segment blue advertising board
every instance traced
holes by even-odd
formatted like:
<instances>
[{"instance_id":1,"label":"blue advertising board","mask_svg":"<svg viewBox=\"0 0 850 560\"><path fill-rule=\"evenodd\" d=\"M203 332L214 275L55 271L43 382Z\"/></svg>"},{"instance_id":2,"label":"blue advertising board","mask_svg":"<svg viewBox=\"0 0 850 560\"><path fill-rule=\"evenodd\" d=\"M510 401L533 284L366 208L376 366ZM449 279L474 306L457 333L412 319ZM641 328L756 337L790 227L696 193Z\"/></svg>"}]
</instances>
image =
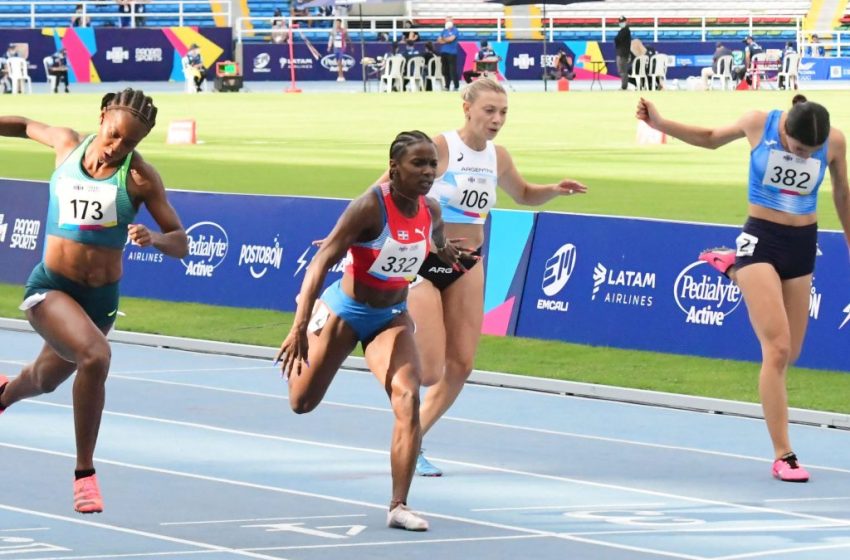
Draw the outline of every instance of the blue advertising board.
<instances>
[{"instance_id":1,"label":"blue advertising board","mask_svg":"<svg viewBox=\"0 0 850 560\"><path fill-rule=\"evenodd\" d=\"M48 199L48 184L43 182L0 179L0 282L23 284L32 270L42 257L44 238L44 220L46 215Z\"/></svg>"},{"instance_id":2,"label":"blue advertising board","mask_svg":"<svg viewBox=\"0 0 850 560\"><path fill-rule=\"evenodd\" d=\"M760 360L760 349L749 322L740 289L696 256L706 247L722 245L734 247L740 227L551 213L539 214L516 332L518 336L555 339L579 343L714 357L753 360ZM850 337L850 284L850 264L844 236L840 232L819 232L819 251L810 303L810 324L799 365L850 370L850 357L844 348Z\"/></svg>"}]
</instances>

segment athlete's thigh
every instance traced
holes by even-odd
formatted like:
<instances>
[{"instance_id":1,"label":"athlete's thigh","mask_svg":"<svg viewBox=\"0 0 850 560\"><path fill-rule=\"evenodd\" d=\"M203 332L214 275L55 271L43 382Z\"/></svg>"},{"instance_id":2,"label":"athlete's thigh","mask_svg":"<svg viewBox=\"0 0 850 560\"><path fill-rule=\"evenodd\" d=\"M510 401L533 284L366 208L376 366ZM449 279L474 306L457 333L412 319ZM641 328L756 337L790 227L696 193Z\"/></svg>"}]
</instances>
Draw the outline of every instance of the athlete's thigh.
<instances>
[{"instance_id":1,"label":"athlete's thigh","mask_svg":"<svg viewBox=\"0 0 850 560\"><path fill-rule=\"evenodd\" d=\"M790 330L783 297L783 290L781 281L774 267L767 263L755 263L739 269L736 273L736 282L740 288L746 304L752 326L761 343L790 340Z\"/></svg>"},{"instance_id":2,"label":"athlete's thigh","mask_svg":"<svg viewBox=\"0 0 850 560\"><path fill-rule=\"evenodd\" d=\"M791 342L792 362L800 353L807 328L809 313L809 305L811 292L812 274L782 281L782 289L786 313L789 324Z\"/></svg>"},{"instance_id":3,"label":"athlete's thigh","mask_svg":"<svg viewBox=\"0 0 850 560\"><path fill-rule=\"evenodd\" d=\"M408 297L408 310L415 326L415 339L423 366L423 384L430 385L438 381L442 376L445 364L446 346L446 333L444 323L442 293L429 281L423 279L419 284L410 289Z\"/></svg>"},{"instance_id":4,"label":"athlete's thigh","mask_svg":"<svg viewBox=\"0 0 850 560\"><path fill-rule=\"evenodd\" d=\"M420 359L413 333L413 322L408 314L403 314L396 318L370 341L365 350L365 356L367 364L370 369L384 388L388 395L392 395L393 387L404 388L418 391L420 375Z\"/></svg>"},{"instance_id":5,"label":"athlete's thigh","mask_svg":"<svg viewBox=\"0 0 850 560\"><path fill-rule=\"evenodd\" d=\"M76 362L78 356L97 347L109 347L104 330L98 328L77 302L64 292L54 290L46 293L44 301L27 310L27 318L36 331L55 352L61 358L69 362Z\"/></svg>"},{"instance_id":6,"label":"athlete's thigh","mask_svg":"<svg viewBox=\"0 0 850 560\"><path fill-rule=\"evenodd\" d=\"M307 397L311 400L321 400L340 367L353 350L358 342L357 337L353 330L346 322L328 309L328 319L318 332L308 330L308 364L301 364L300 374L293 371L289 377L290 396L302 396ZM315 310L322 313L323 304Z\"/></svg>"},{"instance_id":7,"label":"athlete's thigh","mask_svg":"<svg viewBox=\"0 0 850 560\"><path fill-rule=\"evenodd\" d=\"M455 358L462 362L472 363L480 338L483 319L484 278L483 271L483 263L478 263L442 292L443 307L446 342L446 356L449 360Z\"/></svg>"}]
</instances>

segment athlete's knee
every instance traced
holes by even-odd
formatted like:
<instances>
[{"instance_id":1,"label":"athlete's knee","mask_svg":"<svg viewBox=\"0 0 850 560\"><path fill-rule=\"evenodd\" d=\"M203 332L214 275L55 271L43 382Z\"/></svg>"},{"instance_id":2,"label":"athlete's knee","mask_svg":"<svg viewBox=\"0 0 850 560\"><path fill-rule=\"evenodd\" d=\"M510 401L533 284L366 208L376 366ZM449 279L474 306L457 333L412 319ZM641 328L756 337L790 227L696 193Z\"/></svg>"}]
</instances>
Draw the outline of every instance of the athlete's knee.
<instances>
[{"instance_id":1,"label":"athlete's knee","mask_svg":"<svg viewBox=\"0 0 850 560\"><path fill-rule=\"evenodd\" d=\"M95 376L105 382L111 361L111 349L105 341L101 343L95 343L88 346L76 357L76 361L78 374L90 376Z\"/></svg>"},{"instance_id":2,"label":"athlete's knee","mask_svg":"<svg viewBox=\"0 0 850 560\"><path fill-rule=\"evenodd\" d=\"M420 400L419 395L419 383L412 374L401 378L403 376L397 376L391 384L391 401L394 412L397 418L407 420L413 422L418 420Z\"/></svg>"},{"instance_id":3,"label":"athlete's knee","mask_svg":"<svg viewBox=\"0 0 850 560\"><path fill-rule=\"evenodd\" d=\"M428 365L423 364L420 373L420 382L422 386L429 387L439 382L443 377L445 373L445 365L443 362L439 362Z\"/></svg>"},{"instance_id":4,"label":"athlete's knee","mask_svg":"<svg viewBox=\"0 0 850 560\"><path fill-rule=\"evenodd\" d=\"M783 369L789 365L796 358L791 348L790 340L784 337L780 337L762 344L763 360L766 364L776 368Z\"/></svg>"},{"instance_id":5,"label":"athlete's knee","mask_svg":"<svg viewBox=\"0 0 850 560\"><path fill-rule=\"evenodd\" d=\"M474 366L474 357L469 357L457 356L447 360L446 365L446 374L447 382L454 384L458 384L462 385L469 378Z\"/></svg>"}]
</instances>

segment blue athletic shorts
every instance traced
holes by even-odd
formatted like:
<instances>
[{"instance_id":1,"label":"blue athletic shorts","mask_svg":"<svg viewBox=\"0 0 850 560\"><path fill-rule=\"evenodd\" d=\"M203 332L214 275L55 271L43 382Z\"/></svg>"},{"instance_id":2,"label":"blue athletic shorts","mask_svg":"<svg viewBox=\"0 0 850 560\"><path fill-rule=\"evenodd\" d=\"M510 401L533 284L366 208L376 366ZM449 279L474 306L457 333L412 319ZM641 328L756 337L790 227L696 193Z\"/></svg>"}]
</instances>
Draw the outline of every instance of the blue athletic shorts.
<instances>
[{"instance_id":1,"label":"blue athletic shorts","mask_svg":"<svg viewBox=\"0 0 850 560\"><path fill-rule=\"evenodd\" d=\"M404 301L392 306L384 308L376 308L357 301L345 294L341 286L341 280L338 280L326 289L319 299L336 315L345 321L355 332L360 342L368 342L398 316L406 312L408 303Z\"/></svg>"}]
</instances>

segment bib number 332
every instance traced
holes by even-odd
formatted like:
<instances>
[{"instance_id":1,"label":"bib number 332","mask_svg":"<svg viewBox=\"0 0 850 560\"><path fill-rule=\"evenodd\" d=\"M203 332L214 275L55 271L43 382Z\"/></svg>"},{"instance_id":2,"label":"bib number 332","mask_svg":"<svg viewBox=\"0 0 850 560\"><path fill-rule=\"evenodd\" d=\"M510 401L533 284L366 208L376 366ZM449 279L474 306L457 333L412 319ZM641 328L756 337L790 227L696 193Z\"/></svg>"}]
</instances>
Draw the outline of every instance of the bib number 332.
<instances>
[{"instance_id":1,"label":"bib number 332","mask_svg":"<svg viewBox=\"0 0 850 560\"><path fill-rule=\"evenodd\" d=\"M820 171L821 161L813 158L801 158L780 150L771 150L763 181L763 185L803 195L811 194L816 186Z\"/></svg>"}]
</instances>

